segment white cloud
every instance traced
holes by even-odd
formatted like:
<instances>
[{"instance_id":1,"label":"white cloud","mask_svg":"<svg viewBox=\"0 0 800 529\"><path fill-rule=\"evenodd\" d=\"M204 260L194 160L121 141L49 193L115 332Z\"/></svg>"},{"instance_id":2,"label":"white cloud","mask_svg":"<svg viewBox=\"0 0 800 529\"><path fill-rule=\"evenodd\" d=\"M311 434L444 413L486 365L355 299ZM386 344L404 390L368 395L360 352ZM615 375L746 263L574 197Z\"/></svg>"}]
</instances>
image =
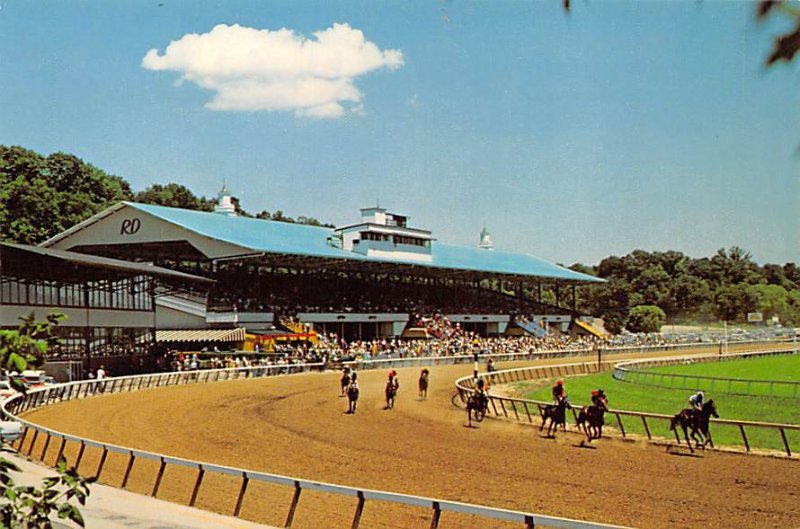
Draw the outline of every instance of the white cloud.
<instances>
[{"instance_id":1,"label":"white cloud","mask_svg":"<svg viewBox=\"0 0 800 529\"><path fill-rule=\"evenodd\" d=\"M337 118L348 112L363 113L362 93L354 84L357 77L381 68L396 69L404 64L401 50L381 50L373 43L366 40L362 31L352 28L347 24L335 24L328 29L314 33L312 40L285 28L276 31L262 30L235 25L218 25L205 34L187 34L167 46L163 54L156 49L149 50L142 61L142 67L156 71L175 71L181 74L180 81L188 81L216 93L206 108L221 111L294 111L296 115L314 118Z\"/></svg>"}]
</instances>

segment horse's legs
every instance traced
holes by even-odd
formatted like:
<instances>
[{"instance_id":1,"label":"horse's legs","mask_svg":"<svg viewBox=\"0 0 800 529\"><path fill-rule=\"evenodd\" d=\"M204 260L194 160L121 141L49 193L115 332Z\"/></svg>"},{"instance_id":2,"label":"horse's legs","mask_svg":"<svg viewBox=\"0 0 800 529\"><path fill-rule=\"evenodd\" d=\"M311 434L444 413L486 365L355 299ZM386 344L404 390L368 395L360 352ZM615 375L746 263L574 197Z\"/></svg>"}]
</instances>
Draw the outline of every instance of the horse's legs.
<instances>
[{"instance_id":1,"label":"horse's legs","mask_svg":"<svg viewBox=\"0 0 800 529\"><path fill-rule=\"evenodd\" d=\"M706 439L706 444L710 444L712 447L713 448L714 446L713 441L711 437L710 431L706 431L705 433Z\"/></svg>"},{"instance_id":2,"label":"horse's legs","mask_svg":"<svg viewBox=\"0 0 800 529\"><path fill-rule=\"evenodd\" d=\"M694 448L693 448L690 440L689 439L688 431L686 424L682 422L681 425L687 445L692 453L694 452Z\"/></svg>"},{"instance_id":3,"label":"horse's legs","mask_svg":"<svg viewBox=\"0 0 800 529\"><path fill-rule=\"evenodd\" d=\"M704 439L700 433L698 429L693 426L692 429L690 436L695 442L695 444L697 448L701 448L702 444L701 443L701 438L704 442ZM698 439L698 435L699 433L700 437Z\"/></svg>"}]
</instances>

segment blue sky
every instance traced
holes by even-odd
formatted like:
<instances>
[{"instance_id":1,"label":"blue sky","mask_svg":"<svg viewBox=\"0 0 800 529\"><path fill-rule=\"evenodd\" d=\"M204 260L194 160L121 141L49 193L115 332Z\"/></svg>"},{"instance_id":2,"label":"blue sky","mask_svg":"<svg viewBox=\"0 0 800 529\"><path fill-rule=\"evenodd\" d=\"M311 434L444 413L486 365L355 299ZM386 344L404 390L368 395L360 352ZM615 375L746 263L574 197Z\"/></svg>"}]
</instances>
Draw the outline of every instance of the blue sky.
<instances>
[{"instance_id":1,"label":"blue sky","mask_svg":"<svg viewBox=\"0 0 800 529\"><path fill-rule=\"evenodd\" d=\"M308 215L339 225L355 221L360 207L376 204L412 217L412 224L449 243L475 244L485 223L499 248L530 253L562 263L597 263L601 258L639 248L651 251L676 249L698 258L734 244L748 249L758 262L800 261L800 63L763 68L773 35L790 24L779 16L762 24L755 21L753 5L739 2L575 2L568 16L559 2L301 2L76 1L48 2L5 0L0 6L0 142L48 153L64 150L128 180L136 190L154 183L179 182L204 195L214 195L225 179L248 211L281 210L292 216ZM340 55L313 71L277 72L270 64L242 102L259 110L223 108L238 102L224 54L242 43L211 31L224 23L230 36L276 35L282 27L293 31L285 50L290 69L302 62L298 41L316 42L315 31L353 36L358 30L379 55L354 50L356 73L319 73L344 68ZM190 47L188 64L166 46L193 32L223 50L223 61L208 65L208 55ZM317 106L296 106L307 80L317 82L309 97L333 94ZM142 61L151 49L157 57L145 68ZM276 95L276 79L288 80ZM207 108L216 97L221 108Z\"/></svg>"}]
</instances>

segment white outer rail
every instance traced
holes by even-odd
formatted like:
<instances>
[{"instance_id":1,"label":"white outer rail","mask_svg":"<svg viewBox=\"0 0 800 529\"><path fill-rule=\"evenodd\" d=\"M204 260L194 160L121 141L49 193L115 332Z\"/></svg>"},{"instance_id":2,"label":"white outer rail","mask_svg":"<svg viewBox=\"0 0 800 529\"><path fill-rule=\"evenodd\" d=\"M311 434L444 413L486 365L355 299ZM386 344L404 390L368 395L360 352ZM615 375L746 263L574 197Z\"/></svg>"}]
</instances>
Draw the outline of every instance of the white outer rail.
<instances>
[{"instance_id":1,"label":"white outer rail","mask_svg":"<svg viewBox=\"0 0 800 529\"><path fill-rule=\"evenodd\" d=\"M15 396L2 403L2 412L7 417L21 422L25 428L16 448L23 453L28 432L33 431L33 437L28 446L27 455L35 458L36 439L41 434L47 437L38 459L43 462L52 439L61 439L56 462L62 456L67 442L74 442L80 445L75 467L79 466L86 447L101 448L102 454L95 475L99 478L109 452L128 455L128 462L121 486L125 489L136 459L146 459L161 462L151 494L156 498L167 464L192 469L198 472L189 505L194 506L206 471L242 479L232 516L238 517L250 480L292 487L294 492L284 527L290 527L303 489L358 498L351 529L358 529L366 500L391 502L432 510L431 529L437 529L442 512L462 513L523 524L527 529L541 526L569 529L625 529L620 526L590 522L438 499L367 489L363 489L189 460L79 437L40 426L19 417L20 413L58 401L85 398L97 392L127 392L161 386L210 382L269 375L273 371L281 371L287 368L297 372L321 368L321 364L302 364L286 366L258 367L143 375L66 383L33 390L24 395Z\"/></svg>"}]
</instances>

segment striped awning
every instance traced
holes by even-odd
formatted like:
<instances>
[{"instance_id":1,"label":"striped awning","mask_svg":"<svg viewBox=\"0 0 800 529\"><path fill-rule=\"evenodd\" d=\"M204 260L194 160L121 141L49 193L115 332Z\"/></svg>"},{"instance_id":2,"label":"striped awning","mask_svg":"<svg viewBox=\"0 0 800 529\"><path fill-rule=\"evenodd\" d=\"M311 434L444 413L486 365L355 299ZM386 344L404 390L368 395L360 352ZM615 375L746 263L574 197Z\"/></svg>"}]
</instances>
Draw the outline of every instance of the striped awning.
<instances>
[{"instance_id":1,"label":"striped awning","mask_svg":"<svg viewBox=\"0 0 800 529\"><path fill-rule=\"evenodd\" d=\"M237 328L233 329L211 329L189 330L156 330L156 340L158 343L171 342L244 342L246 338L246 332L244 328Z\"/></svg>"}]
</instances>

